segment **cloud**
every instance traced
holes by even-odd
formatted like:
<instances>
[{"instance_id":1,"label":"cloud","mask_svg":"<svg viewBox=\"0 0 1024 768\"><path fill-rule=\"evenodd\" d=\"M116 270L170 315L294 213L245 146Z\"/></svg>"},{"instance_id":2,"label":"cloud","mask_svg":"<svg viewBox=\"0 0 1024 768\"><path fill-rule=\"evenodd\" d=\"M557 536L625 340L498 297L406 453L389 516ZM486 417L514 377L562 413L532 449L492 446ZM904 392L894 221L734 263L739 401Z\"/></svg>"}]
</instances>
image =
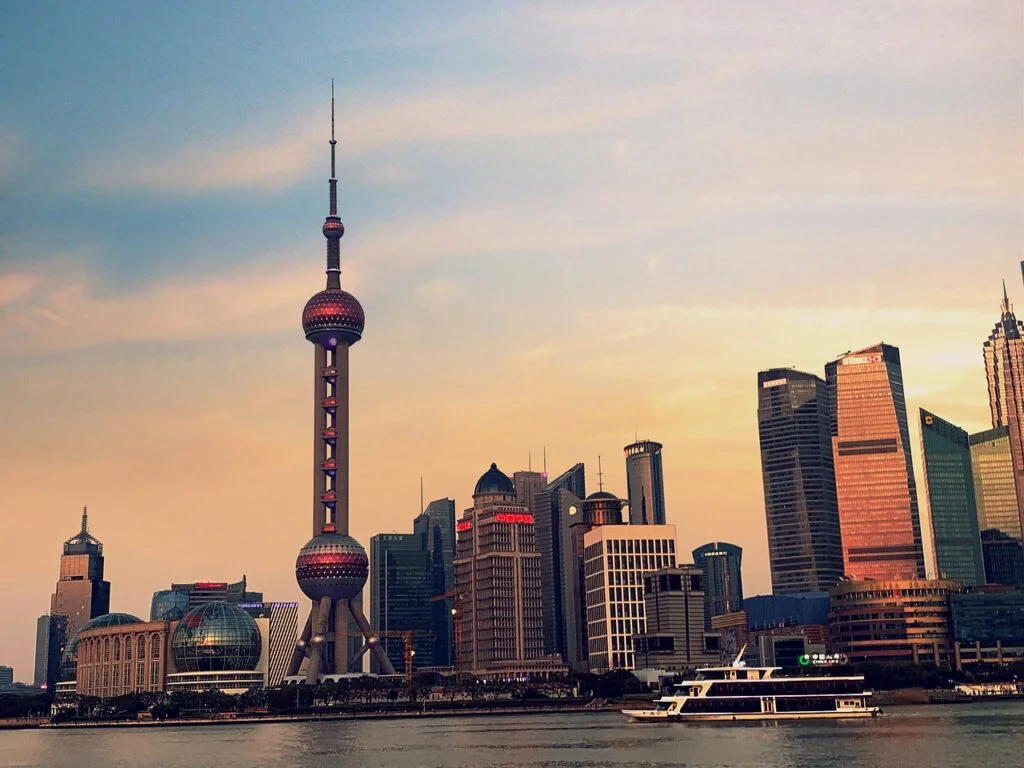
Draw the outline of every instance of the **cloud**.
<instances>
[{"instance_id":1,"label":"cloud","mask_svg":"<svg viewBox=\"0 0 1024 768\"><path fill-rule=\"evenodd\" d=\"M24 298L31 293L37 283L37 276L25 273L13 273L0 276L0 308Z\"/></svg>"},{"instance_id":2,"label":"cloud","mask_svg":"<svg viewBox=\"0 0 1024 768\"><path fill-rule=\"evenodd\" d=\"M42 264L38 274L19 273L0 281L0 296L7 296L0 319L0 347L6 357L123 342L178 342L206 338L268 332L299 325L298 310L317 287L316 272L304 267L282 267L297 259L266 257L233 272L212 276L186 277L137 287L115 296L105 291L81 261L62 268L63 279L57 284L39 279L52 265ZM359 283L358 267L345 270L351 286Z\"/></svg>"},{"instance_id":3,"label":"cloud","mask_svg":"<svg viewBox=\"0 0 1024 768\"><path fill-rule=\"evenodd\" d=\"M687 89L701 85L697 78L643 86L584 87L576 80L566 79L541 86L440 86L428 92L386 94L372 97L342 111L338 147L345 161L389 147L487 139L519 138L570 134L588 128L652 116L680 99ZM326 157L322 104L308 107L300 118L290 115L273 126L166 150L154 160L151 148L120 149L115 156L102 157L84 166L81 183L105 191L143 190L167 194L207 193L237 188L282 190L295 183ZM372 183L393 185L409 181L411 172L390 163L362 174Z\"/></svg>"}]
</instances>

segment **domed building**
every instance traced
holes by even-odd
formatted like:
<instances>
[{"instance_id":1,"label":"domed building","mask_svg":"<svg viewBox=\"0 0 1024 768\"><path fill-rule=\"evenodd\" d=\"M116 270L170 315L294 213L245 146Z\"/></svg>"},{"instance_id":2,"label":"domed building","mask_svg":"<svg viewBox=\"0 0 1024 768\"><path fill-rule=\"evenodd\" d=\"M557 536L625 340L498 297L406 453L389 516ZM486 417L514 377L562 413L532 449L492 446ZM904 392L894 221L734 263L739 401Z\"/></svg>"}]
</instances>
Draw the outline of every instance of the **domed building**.
<instances>
[{"instance_id":1,"label":"domed building","mask_svg":"<svg viewBox=\"0 0 1024 768\"><path fill-rule=\"evenodd\" d=\"M512 479L498 469L496 463L492 463L487 471L480 477L475 486L473 496L475 501L478 497L486 497L489 501L494 497L498 497L515 499L516 492Z\"/></svg>"},{"instance_id":2,"label":"domed building","mask_svg":"<svg viewBox=\"0 0 1024 768\"><path fill-rule=\"evenodd\" d=\"M74 676L58 685L58 691L105 698L136 692L163 692L167 671L174 667L170 655L170 638L174 623L168 621L146 622L130 614L116 613L98 617L80 629L68 648L66 668L70 671L72 657L74 661Z\"/></svg>"},{"instance_id":3,"label":"domed building","mask_svg":"<svg viewBox=\"0 0 1024 768\"><path fill-rule=\"evenodd\" d=\"M74 692L77 678L78 656L78 649L81 636L85 634L88 638L90 630L101 628L143 623L143 620L133 615L125 613L108 613L93 618L78 629L69 640L62 655L60 667L60 683L58 687L58 692Z\"/></svg>"},{"instance_id":4,"label":"domed building","mask_svg":"<svg viewBox=\"0 0 1024 768\"><path fill-rule=\"evenodd\" d=\"M456 618L460 625L461 645L458 661L459 669L481 677L506 679L536 672L532 667L543 666L543 627L540 554L536 550L534 520L526 505L518 502L514 482L493 463L476 483L473 496L474 506L465 511L456 528L455 582L457 592L463 593Z\"/></svg>"},{"instance_id":5,"label":"domed building","mask_svg":"<svg viewBox=\"0 0 1024 768\"><path fill-rule=\"evenodd\" d=\"M262 686L265 678L264 640L256 620L236 605L224 602L211 602L189 611L176 624L171 642L171 649L175 671L167 675L166 687L168 691L217 689L229 693L235 693Z\"/></svg>"},{"instance_id":6,"label":"domed building","mask_svg":"<svg viewBox=\"0 0 1024 768\"><path fill-rule=\"evenodd\" d=\"M622 524L622 510L627 502L606 491L600 490L587 496L582 505L584 520L588 526L615 525Z\"/></svg>"}]
</instances>

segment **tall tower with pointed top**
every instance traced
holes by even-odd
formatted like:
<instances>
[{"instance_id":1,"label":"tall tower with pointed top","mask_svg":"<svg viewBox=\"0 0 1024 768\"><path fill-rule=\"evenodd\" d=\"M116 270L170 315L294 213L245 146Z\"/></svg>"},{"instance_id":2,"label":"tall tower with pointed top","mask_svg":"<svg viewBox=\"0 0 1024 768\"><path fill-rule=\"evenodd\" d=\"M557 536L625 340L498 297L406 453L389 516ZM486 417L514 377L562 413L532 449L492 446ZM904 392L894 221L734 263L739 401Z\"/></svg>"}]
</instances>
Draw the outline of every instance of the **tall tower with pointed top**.
<instances>
[{"instance_id":1,"label":"tall tower with pointed top","mask_svg":"<svg viewBox=\"0 0 1024 768\"><path fill-rule=\"evenodd\" d=\"M1001 317L983 347L992 423L993 427L1007 427L1009 434L1009 439L1018 503L1018 516L1024 528L1024 324L1016 318L1003 280L1003 295L1001 305Z\"/></svg>"},{"instance_id":2,"label":"tall tower with pointed top","mask_svg":"<svg viewBox=\"0 0 1024 768\"><path fill-rule=\"evenodd\" d=\"M58 581L50 602L50 612L38 618L34 684L43 685L52 690L59 678L60 661L67 641L82 626L92 619L109 612L110 582L103 580L104 570L103 545L89 532L87 508L83 508L80 530L63 544Z\"/></svg>"},{"instance_id":3,"label":"tall tower with pointed top","mask_svg":"<svg viewBox=\"0 0 1024 768\"><path fill-rule=\"evenodd\" d=\"M296 561L296 578L304 594L312 600L311 609L289 666L288 675L298 675L304 660L306 681L316 683L322 674L342 674L354 667L368 650L372 651L384 673L395 674L361 610L361 594L369 573L366 550L349 534L349 348L361 339L366 316L356 297L340 288L340 240L345 231L337 210L336 149L333 84L332 80L331 117L331 175L329 181L329 212L321 229L327 241L326 288L312 296L303 308L302 321L305 336L314 346L312 539L301 548ZM350 617L363 638L362 649L349 659Z\"/></svg>"}]
</instances>

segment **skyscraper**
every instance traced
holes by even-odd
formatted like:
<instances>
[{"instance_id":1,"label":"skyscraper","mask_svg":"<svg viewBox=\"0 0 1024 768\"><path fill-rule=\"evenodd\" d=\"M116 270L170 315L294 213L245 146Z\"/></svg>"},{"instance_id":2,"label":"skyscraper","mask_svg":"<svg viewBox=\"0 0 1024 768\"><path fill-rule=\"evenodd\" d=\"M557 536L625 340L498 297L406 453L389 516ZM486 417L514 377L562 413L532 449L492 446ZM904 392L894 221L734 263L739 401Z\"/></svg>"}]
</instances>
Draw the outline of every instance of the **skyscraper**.
<instances>
[{"instance_id":1,"label":"skyscraper","mask_svg":"<svg viewBox=\"0 0 1024 768\"><path fill-rule=\"evenodd\" d=\"M826 365L826 384L829 391L833 454L845 574L854 578L886 580L923 578L925 573L916 485L914 476L899 351L896 347L881 343L856 352L847 353Z\"/></svg>"},{"instance_id":2,"label":"skyscraper","mask_svg":"<svg viewBox=\"0 0 1024 768\"><path fill-rule=\"evenodd\" d=\"M55 691L60 678L62 654L69 637L67 630L67 617L47 614L38 617L37 624L33 685L43 687L51 691Z\"/></svg>"},{"instance_id":3,"label":"skyscraper","mask_svg":"<svg viewBox=\"0 0 1024 768\"><path fill-rule=\"evenodd\" d=\"M816 375L788 369L772 369L758 372L758 419L762 471L773 594L824 591L839 581L844 570L835 483L826 383Z\"/></svg>"},{"instance_id":4,"label":"skyscraper","mask_svg":"<svg viewBox=\"0 0 1024 768\"><path fill-rule=\"evenodd\" d=\"M643 575L644 588L646 633L633 639L638 668L679 669L718 662L718 654L705 648L704 574L695 565L683 565L665 568Z\"/></svg>"},{"instance_id":5,"label":"skyscraper","mask_svg":"<svg viewBox=\"0 0 1024 768\"><path fill-rule=\"evenodd\" d=\"M625 446L624 450L626 462L627 492L630 508L630 525L664 525L666 521L664 486L661 451L663 446L655 441L644 440Z\"/></svg>"},{"instance_id":6,"label":"skyscraper","mask_svg":"<svg viewBox=\"0 0 1024 768\"><path fill-rule=\"evenodd\" d=\"M377 535L371 538L370 555L370 591L371 619L376 630L382 634L381 643L393 666L402 667L404 641L402 637L391 633L410 632L415 654L412 661L416 667L432 666L434 658L434 637L432 619L433 576L430 554L424 546L424 537L417 533L400 534L391 533ZM378 673L382 671L379 663L372 659L371 672Z\"/></svg>"},{"instance_id":7,"label":"skyscraper","mask_svg":"<svg viewBox=\"0 0 1024 768\"><path fill-rule=\"evenodd\" d=\"M103 579L104 561L102 544L89 533L87 509L83 509L80 531L64 543L60 564L59 580L51 600L50 614L68 617L66 631L69 636L91 619L109 611L110 583Z\"/></svg>"},{"instance_id":8,"label":"skyscraper","mask_svg":"<svg viewBox=\"0 0 1024 768\"><path fill-rule=\"evenodd\" d=\"M456 561L456 589L464 594L458 616L461 640L459 670L482 674L506 664L537 658L543 655L543 619L541 589L540 557L535 548L534 522L525 505L518 502L513 481L492 463L476 484L473 496L474 506L466 510L457 525Z\"/></svg>"},{"instance_id":9,"label":"skyscraper","mask_svg":"<svg viewBox=\"0 0 1024 768\"><path fill-rule=\"evenodd\" d=\"M429 502L424 510L414 521L413 531L422 537L422 545L429 554L431 573L431 597L441 596L454 590L455 501L446 497ZM452 600L430 602L432 632L434 637L433 659L423 663L441 667L452 666L454 662L453 649L453 628L452 611L455 605Z\"/></svg>"},{"instance_id":10,"label":"skyscraper","mask_svg":"<svg viewBox=\"0 0 1024 768\"><path fill-rule=\"evenodd\" d=\"M569 508L580 501L585 494L585 472L583 463L577 463L533 494L528 506L534 519L537 552L540 556L544 650L546 654L558 654L568 661L566 653L566 633L568 629L565 613L567 607L564 597L563 570L564 553L567 546L567 535L570 519Z\"/></svg>"},{"instance_id":11,"label":"skyscraper","mask_svg":"<svg viewBox=\"0 0 1024 768\"><path fill-rule=\"evenodd\" d=\"M263 593L248 591L247 579L244 574L241 580L235 583L206 581L200 581L188 583L172 583L169 589L156 591L151 600L150 621L180 620L187 611L211 602L226 602L234 604L263 602Z\"/></svg>"},{"instance_id":12,"label":"skyscraper","mask_svg":"<svg viewBox=\"0 0 1024 768\"><path fill-rule=\"evenodd\" d=\"M525 505L530 508L534 498L547 484L547 477L546 472L535 472L531 470L521 470L513 474L513 483L516 489L517 501Z\"/></svg>"},{"instance_id":13,"label":"skyscraper","mask_svg":"<svg viewBox=\"0 0 1024 768\"><path fill-rule=\"evenodd\" d=\"M369 649L385 672L394 674L394 669L378 643L371 643L372 631L361 609L361 594L368 575L368 558L362 546L349 533L349 348L361 339L365 321L364 310L356 298L340 287L340 240L345 230L337 211L337 182L335 171L334 103L332 82L331 127L331 177L329 181L329 212L322 229L327 242L326 288L309 299L302 312L302 323L306 339L314 344L313 439L313 538L300 549L295 566L298 585L313 604L288 668L288 675L297 675L306 658L306 681L315 685L321 673L344 673ZM359 633L363 638L362 649L352 658Z\"/></svg>"},{"instance_id":14,"label":"skyscraper","mask_svg":"<svg viewBox=\"0 0 1024 768\"><path fill-rule=\"evenodd\" d=\"M987 582L991 584L999 584L1024 588L1024 544L1019 540L1004 533L997 529L989 529L981 532L982 548Z\"/></svg>"},{"instance_id":15,"label":"skyscraper","mask_svg":"<svg viewBox=\"0 0 1024 768\"><path fill-rule=\"evenodd\" d=\"M1018 503L1018 529L1024 528L1024 323L1016 319L1008 298L1004 281L1000 319L983 347L992 423L993 427L1007 427Z\"/></svg>"},{"instance_id":16,"label":"skyscraper","mask_svg":"<svg viewBox=\"0 0 1024 768\"><path fill-rule=\"evenodd\" d=\"M977 511L980 530L997 530L1019 541L1024 540L1022 530L1009 429L1003 426L970 435L969 440Z\"/></svg>"},{"instance_id":17,"label":"skyscraper","mask_svg":"<svg viewBox=\"0 0 1024 768\"><path fill-rule=\"evenodd\" d=\"M633 637L647 633L643 581L645 574L676 565L675 552L676 529L671 525L604 525L595 527L584 535L584 556L586 580L587 638L590 671L595 672L618 669L634 669L637 664Z\"/></svg>"},{"instance_id":18,"label":"skyscraper","mask_svg":"<svg viewBox=\"0 0 1024 768\"><path fill-rule=\"evenodd\" d=\"M705 629L710 631L713 617L742 610L743 602L742 571L742 548L736 545L724 542L713 542L694 549L692 553L694 565L703 572L704 595Z\"/></svg>"},{"instance_id":19,"label":"skyscraper","mask_svg":"<svg viewBox=\"0 0 1024 768\"><path fill-rule=\"evenodd\" d=\"M985 584L985 575L975 498L969 440L967 432L924 409L920 409L922 450L926 489L930 513L933 548L937 578L958 581L966 586Z\"/></svg>"}]
</instances>

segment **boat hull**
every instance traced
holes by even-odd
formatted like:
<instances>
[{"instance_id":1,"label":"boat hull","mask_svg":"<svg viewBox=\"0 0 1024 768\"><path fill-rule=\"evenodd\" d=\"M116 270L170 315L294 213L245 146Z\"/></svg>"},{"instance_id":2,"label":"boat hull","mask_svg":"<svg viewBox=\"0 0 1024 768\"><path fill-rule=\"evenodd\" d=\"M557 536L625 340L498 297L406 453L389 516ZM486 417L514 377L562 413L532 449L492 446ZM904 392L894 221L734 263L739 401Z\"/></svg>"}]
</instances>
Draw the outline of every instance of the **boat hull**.
<instances>
[{"instance_id":1,"label":"boat hull","mask_svg":"<svg viewBox=\"0 0 1024 768\"><path fill-rule=\"evenodd\" d=\"M671 714L665 711L647 710L622 710L622 714L626 715L632 722L721 722L766 721L819 719L860 719L876 717L880 714L880 709L876 707L871 708L844 710L773 713L769 712L747 713L693 713Z\"/></svg>"}]
</instances>

